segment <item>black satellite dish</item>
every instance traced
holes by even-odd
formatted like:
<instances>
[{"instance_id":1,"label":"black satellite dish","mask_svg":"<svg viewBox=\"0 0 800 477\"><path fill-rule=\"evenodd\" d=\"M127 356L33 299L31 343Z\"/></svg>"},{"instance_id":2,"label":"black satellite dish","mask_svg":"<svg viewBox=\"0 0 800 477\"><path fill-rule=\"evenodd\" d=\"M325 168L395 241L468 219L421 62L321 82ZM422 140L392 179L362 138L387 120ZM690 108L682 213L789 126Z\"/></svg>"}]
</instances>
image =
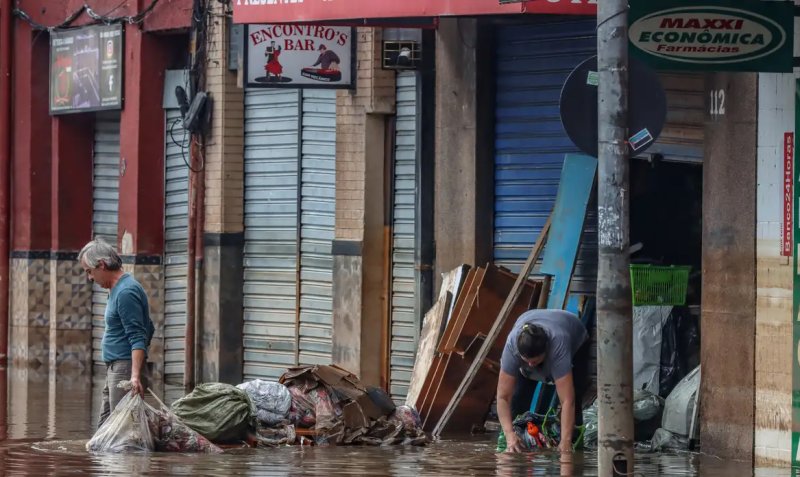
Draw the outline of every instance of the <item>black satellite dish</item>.
<instances>
[{"instance_id":1,"label":"black satellite dish","mask_svg":"<svg viewBox=\"0 0 800 477\"><path fill-rule=\"evenodd\" d=\"M563 86L560 101L560 113L563 126L569 137L578 148L594 157L598 157L598 88L597 57L593 56L574 69ZM628 114L629 132L629 152L632 157L641 154L656 141L662 131L666 116L666 96L656 72L631 56L629 62L629 110Z\"/></svg>"}]
</instances>

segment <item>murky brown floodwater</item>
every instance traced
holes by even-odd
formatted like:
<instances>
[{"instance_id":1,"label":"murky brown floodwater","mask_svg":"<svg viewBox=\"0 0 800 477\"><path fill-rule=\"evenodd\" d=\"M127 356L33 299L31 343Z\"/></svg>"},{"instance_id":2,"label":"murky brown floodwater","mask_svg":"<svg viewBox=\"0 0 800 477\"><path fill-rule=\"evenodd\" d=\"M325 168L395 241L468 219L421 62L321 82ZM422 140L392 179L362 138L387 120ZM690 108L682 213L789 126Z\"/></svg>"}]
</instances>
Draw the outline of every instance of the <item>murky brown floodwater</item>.
<instances>
[{"instance_id":1,"label":"murky brown floodwater","mask_svg":"<svg viewBox=\"0 0 800 477\"><path fill-rule=\"evenodd\" d=\"M596 455L592 453L576 454L570 463L560 463L556 453L517 455L494 454L494 436L439 442L425 448L321 447L287 447L276 449L236 449L216 456L165 454L90 455L84 449L84 444L92 435L99 402L100 384L87 375L50 373L46 370L14 369L0 369L0 392L7 387L8 394L0 393L0 475L175 475L330 476L354 475L411 477L432 476L597 476ZM754 475L753 471L739 464L696 455L665 455L637 454L636 474L646 476L701 476L720 477ZM789 469L759 469L754 472L758 477L789 476Z\"/></svg>"}]
</instances>

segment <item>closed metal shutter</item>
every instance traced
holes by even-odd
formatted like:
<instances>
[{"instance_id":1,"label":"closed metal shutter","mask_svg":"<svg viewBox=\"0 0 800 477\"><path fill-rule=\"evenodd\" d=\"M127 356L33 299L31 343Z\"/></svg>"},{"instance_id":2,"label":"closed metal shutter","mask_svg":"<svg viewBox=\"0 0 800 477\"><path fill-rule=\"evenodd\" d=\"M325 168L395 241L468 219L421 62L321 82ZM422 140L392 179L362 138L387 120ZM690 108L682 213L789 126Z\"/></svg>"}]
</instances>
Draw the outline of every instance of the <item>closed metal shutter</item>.
<instances>
[{"instance_id":1,"label":"closed metal shutter","mask_svg":"<svg viewBox=\"0 0 800 477\"><path fill-rule=\"evenodd\" d=\"M517 272L526 259L554 205L565 154L579 152L564 132L560 119L559 102L561 89L570 72L584 60L596 54L595 19L558 19L540 20L534 24L503 27L497 30L496 87L494 262ZM591 205L571 287L573 291L594 293L596 278L597 257L596 208Z\"/></svg>"},{"instance_id":2,"label":"closed metal shutter","mask_svg":"<svg viewBox=\"0 0 800 477\"><path fill-rule=\"evenodd\" d=\"M495 139L495 193L494 262L519 272L554 205L565 153L580 153L566 135L560 122L559 99L563 84L572 70L583 61L596 54L596 19L556 18L540 20L532 24L501 27L497 31ZM702 74L662 72L658 75L666 92L668 110L666 124L659 138L645 154L662 154L667 161L702 162L704 138L704 80ZM597 261L597 231L596 196L589 207L575 270L570 288L572 292L594 294L596 289Z\"/></svg>"},{"instance_id":3,"label":"closed metal shutter","mask_svg":"<svg viewBox=\"0 0 800 477\"><path fill-rule=\"evenodd\" d=\"M276 90L249 90L245 92L245 191L244 298L244 378L249 379L258 377L275 379L296 362L296 344L298 220L298 181L300 92L296 90L280 89Z\"/></svg>"},{"instance_id":4,"label":"closed metal shutter","mask_svg":"<svg viewBox=\"0 0 800 477\"><path fill-rule=\"evenodd\" d=\"M331 90L309 90L302 92L301 174L300 259L299 364L330 364L332 353L332 276L333 264L332 247L335 231L335 185L336 137L336 92Z\"/></svg>"},{"instance_id":5,"label":"closed metal shutter","mask_svg":"<svg viewBox=\"0 0 800 477\"><path fill-rule=\"evenodd\" d=\"M105 112L96 114L93 155L93 236L101 238L117 247L118 225L120 151L120 112ZM104 317L108 291L93 283L92 304L92 334L93 360L96 367L105 372L105 365L102 360L101 347L103 333L105 328Z\"/></svg>"},{"instance_id":6,"label":"closed metal shutter","mask_svg":"<svg viewBox=\"0 0 800 477\"><path fill-rule=\"evenodd\" d=\"M390 393L395 402L404 402L409 386L416 354L419 323L416 307L416 281L414 259L415 233L416 172L418 130L417 125L417 72L401 72L397 74L396 91L396 134L395 139L392 211L391 337L390 352Z\"/></svg>"},{"instance_id":7,"label":"closed metal shutter","mask_svg":"<svg viewBox=\"0 0 800 477\"><path fill-rule=\"evenodd\" d=\"M669 72L660 72L659 77L666 93L668 109L665 125L656 143L647 150L645 154L661 154L665 160L683 162L702 163L704 154L704 124L706 112L705 107L705 77L703 73Z\"/></svg>"},{"instance_id":8,"label":"closed metal shutter","mask_svg":"<svg viewBox=\"0 0 800 477\"><path fill-rule=\"evenodd\" d=\"M165 366L165 385L181 385L183 381L184 361L184 345L186 314L186 305L188 226L188 190L189 170L187 166L189 159L189 135L184 133L179 109L166 109L165 156L165 249L164 265L165 285L165 348L164 352Z\"/></svg>"}]
</instances>

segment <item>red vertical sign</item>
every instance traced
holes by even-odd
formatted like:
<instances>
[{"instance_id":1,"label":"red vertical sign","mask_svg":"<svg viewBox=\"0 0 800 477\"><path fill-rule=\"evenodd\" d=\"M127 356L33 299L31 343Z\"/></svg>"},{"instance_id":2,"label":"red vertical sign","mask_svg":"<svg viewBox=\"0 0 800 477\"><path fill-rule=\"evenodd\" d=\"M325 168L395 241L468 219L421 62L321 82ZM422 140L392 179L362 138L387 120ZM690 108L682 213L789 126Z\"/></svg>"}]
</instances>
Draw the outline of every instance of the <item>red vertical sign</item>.
<instances>
[{"instance_id":1,"label":"red vertical sign","mask_svg":"<svg viewBox=\"0 0 800 477\"><path fill-rule=\"evenodd\" d=\"M781 256L792 256L793 238L793 169L794 143L794 133L787 131L784 135L784 181L782 190L783 192L783 218Z\"/></svg>"}]
</instances>

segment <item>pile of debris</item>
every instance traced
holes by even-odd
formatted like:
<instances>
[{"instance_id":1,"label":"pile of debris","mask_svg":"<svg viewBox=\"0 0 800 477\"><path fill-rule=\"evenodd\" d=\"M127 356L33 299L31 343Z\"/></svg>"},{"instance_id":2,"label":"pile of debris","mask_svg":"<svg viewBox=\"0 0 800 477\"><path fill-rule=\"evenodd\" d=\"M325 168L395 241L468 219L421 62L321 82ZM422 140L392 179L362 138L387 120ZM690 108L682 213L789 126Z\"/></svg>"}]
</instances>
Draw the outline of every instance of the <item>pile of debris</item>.
<instances>
[{"instance_id":1,"label":"pile of debris","mask_svg":"<svg viewBox=\"0 0 800 477\"><path fill-rule=\"evenodd\" d=\"M276 382L254 380L235 386L222 383L206 383L198 385L193 391L168 407L153 397L159 404L158 408L151 406L140 396L129 392L87 444L87 450L97 452L159 451L219 453L225 445L273 446L299 444L330 445L426 445L429 441L416 410L407 406L396 406L383 390L363 385L355 375L340 367L319 365L291 368Z\"/></svg>"},{"instance_id":2,"label":"pile of debris","mask_svg":"<svg viewBox=\"0 0 800 477\"><path fill-rule=\"evenodd\" d=\"M290 368L280 379L280 383L286 386L291 396L290 422L299 427L313 430L311 436L316 444L415 445L425 445L428 441L427 435L423 432L417 411L407 406L395 406L390 397L380 388L364 386L355 375L337 365L324 366L309 366Z\"/></svg>"}]
</instances>

